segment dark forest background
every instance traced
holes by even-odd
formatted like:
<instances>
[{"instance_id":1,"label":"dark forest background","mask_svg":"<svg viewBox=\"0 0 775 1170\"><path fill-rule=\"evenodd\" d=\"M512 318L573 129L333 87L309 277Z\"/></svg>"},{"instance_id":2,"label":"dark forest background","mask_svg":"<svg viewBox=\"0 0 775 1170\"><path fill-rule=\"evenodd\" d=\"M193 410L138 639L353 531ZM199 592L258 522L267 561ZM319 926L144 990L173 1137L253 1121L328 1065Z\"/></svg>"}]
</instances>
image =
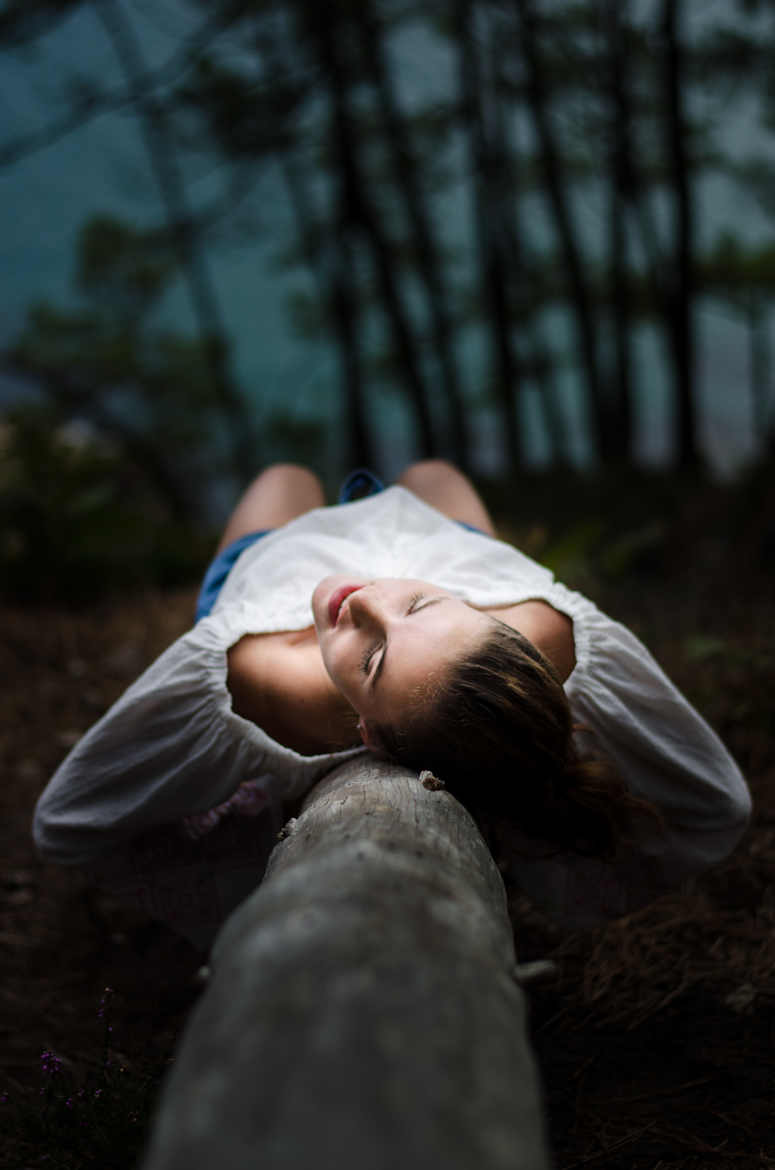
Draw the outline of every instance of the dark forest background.
<instances>
[{"instance_id":1,"label":"dark forest background","mask_svg":"<svg viewBox=\"0 0 775 1170\"><path fill-rule=\"evenodd\" d=\"M530 1025L558 1170L737 1170L775 1168L772 1055L775 1050L775 759L771 717L775 665L775 394L770 345L775 269L775 4L761 0L418 0L4 0L0 5L0 178L31 184L3 225L0 372L0 1167L127 1170L137 1165L181 1028L201 989L202 955L169 931L89 886L81 872L41 863L30 841L33 804L66 752L150 662L191 625L197 581L238 487L268 461L311 460L333 494L343 472L364 462L387 474L423 454L451 458L474 473L503 533L635 631L728 745L752 788L754 822L729 860L652 905L595 931L563 933L512 887L508 891L519 959L552 959L556 973L530 989ZM29 269L74 240L70 280L28 306ZM245 348L262 357L278 344L294 346L294 360L252 366L297 371L273 385L246 376ZM711 396L717 419L732 419L723 468L707 443ZM87 222L70 232L66 191L94 186ZM7 83L22 71L40 87L34 118ZM53 218L43 219L37 184L51 177ZM738 352L724 350L732 323Z\"/></svg>"},{"instance_id":2,"label":"dark forest background","mask_svg":"<svg viewBox=\"0 0 775 1170\"><path fill-rule=\"evenodd\" d=\"M4 412L0 482L0 573L7 591L77 595L92 580L180 580L198 565L226 504L257 468L277 458L311 459L332 486L349 466L393 467L418 456L444 456L475 472L493 501L508 502L533 459L528 430L541 436L544 488L561 516L564 496L588 502L591 482L605 482L608 498L657 496L641 483L648 426L660 426L664 502L710 474L702 440L703 378L697 310L710 302L744 328L749 350L746 375L727 388L753 429L753 463L764 468L772 459L775 413L769 337L775 274L775 171L770 165L775 127L775 21L770 3L684 0L564 2L557 0L340 0L322 5L302 0L177 0L167 14L185 29L165 60L151 64L143 40L148 12L118 0L10 0L0 12L0 51L35 64L37 48L60 26L88 12L110 49L99 69L76 60L51 82L58 98L39 125L16 130L10 118L0 141L0 168L7 170L109 112L121 111L138 135L159 203L131 223L108 206L81 225L69 299L34 303L0 355L0 371L18 392ZM267 416L257 390L239 383L225 293L214 273L218 249L244 246L264 230L249 214L262 178L271 169L288 228L271 255L278 274L297 273L286 308L299 344L332 359L337 405L327 414L298 412L303 390L289 383ZM703 183L721 175L735 230L706 223ZM185 293L195 329L174 328L162 310L170 290ZM385 400L408 419L408 435L385 439ZM423 85L424 71L444 74L444 85ZM661 400L660 423L648 422L654 396ZM490 440L481 438L482 411L490 417ZM41 538L56 580L41 566Z\"/></svg>"}]
</instances>

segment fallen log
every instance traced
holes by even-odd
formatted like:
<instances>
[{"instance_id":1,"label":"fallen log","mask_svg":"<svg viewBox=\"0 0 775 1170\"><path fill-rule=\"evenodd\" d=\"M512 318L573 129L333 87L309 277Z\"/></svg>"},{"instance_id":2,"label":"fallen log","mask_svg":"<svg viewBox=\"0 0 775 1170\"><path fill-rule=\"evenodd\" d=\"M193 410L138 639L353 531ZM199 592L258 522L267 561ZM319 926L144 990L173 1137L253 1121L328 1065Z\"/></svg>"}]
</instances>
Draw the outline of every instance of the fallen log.
<instances>
[{"instance_id":1,"label":"fallen log","mask_svg":"<svg viewBox=\"0 0 775 1170\"><path fill-rule=\"evenodd\" d=\"M143 1170L409 1170L545 1170L549 1165L536 1069L526 1035L525 1012L501 878L477 827L459 803L425 773L425 784L406 769L360 756L320 780L273 853L263 883L228 919L213 947L209 984L192 1014L164 1092Z\"/></svg>"}]
</instances>

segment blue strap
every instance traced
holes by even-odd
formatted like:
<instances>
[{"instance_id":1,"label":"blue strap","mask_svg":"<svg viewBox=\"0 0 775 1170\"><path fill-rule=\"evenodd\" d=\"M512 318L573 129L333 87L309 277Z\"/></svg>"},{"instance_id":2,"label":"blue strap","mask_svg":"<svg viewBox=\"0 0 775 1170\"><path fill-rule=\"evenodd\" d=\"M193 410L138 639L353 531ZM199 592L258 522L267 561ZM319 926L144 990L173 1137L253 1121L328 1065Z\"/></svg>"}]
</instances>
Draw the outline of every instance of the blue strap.
<instances>
[{"instance_id":1,"label":"blue strap","mask_svg":"<svg viewBox=\"0 0 775 1170\"><path fill-rule=\"evenodd\" d=\"M351 502L377 494L385 489L382 481L369 470L364 467L353 471L346 477L340 489L338 501L341 504Z\"/></svg>"}]
</instances>

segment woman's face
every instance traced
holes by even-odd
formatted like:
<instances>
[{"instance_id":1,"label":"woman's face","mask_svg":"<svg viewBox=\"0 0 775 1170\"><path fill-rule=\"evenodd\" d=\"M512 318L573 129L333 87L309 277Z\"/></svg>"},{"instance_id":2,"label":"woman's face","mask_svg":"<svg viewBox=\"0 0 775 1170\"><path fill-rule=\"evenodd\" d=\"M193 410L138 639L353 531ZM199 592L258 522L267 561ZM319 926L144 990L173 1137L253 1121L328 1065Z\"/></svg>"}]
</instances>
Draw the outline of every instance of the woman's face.
<instances>
[{"instance_id":1,"label":"woman's face","mask_svg":"<svg viewBox=\"0 0 775 1170\"><path fill-rule=\"evenodd\" d=\"M419 688L477 647L490 629L494 619L427 581L390 577L365 582L350 574L325 577L314 589L312 600L315 627L325 667L333 682L365 721L400 725L403 714L408 714Z\"/></svg>"}]
</instances>

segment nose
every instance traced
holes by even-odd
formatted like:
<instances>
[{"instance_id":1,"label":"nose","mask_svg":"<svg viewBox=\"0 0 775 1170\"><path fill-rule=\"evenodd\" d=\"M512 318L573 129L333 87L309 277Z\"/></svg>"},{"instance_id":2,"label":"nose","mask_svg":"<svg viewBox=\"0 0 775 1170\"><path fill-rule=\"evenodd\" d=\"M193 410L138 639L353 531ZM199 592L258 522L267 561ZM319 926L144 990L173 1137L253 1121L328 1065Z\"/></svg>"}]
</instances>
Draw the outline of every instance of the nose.
<instances>
[{"instance_id":1,"label":"nose","mask_svg":"<svg viewBox=\"0 0 775 1170\"><path fill-rule=\"evenodd\" d=\"M353 624L358 627L379 622L382 616L382 607L375 592L367 587L364 587L351 594L347 601Z\"/></svg>"}]
</instances>

